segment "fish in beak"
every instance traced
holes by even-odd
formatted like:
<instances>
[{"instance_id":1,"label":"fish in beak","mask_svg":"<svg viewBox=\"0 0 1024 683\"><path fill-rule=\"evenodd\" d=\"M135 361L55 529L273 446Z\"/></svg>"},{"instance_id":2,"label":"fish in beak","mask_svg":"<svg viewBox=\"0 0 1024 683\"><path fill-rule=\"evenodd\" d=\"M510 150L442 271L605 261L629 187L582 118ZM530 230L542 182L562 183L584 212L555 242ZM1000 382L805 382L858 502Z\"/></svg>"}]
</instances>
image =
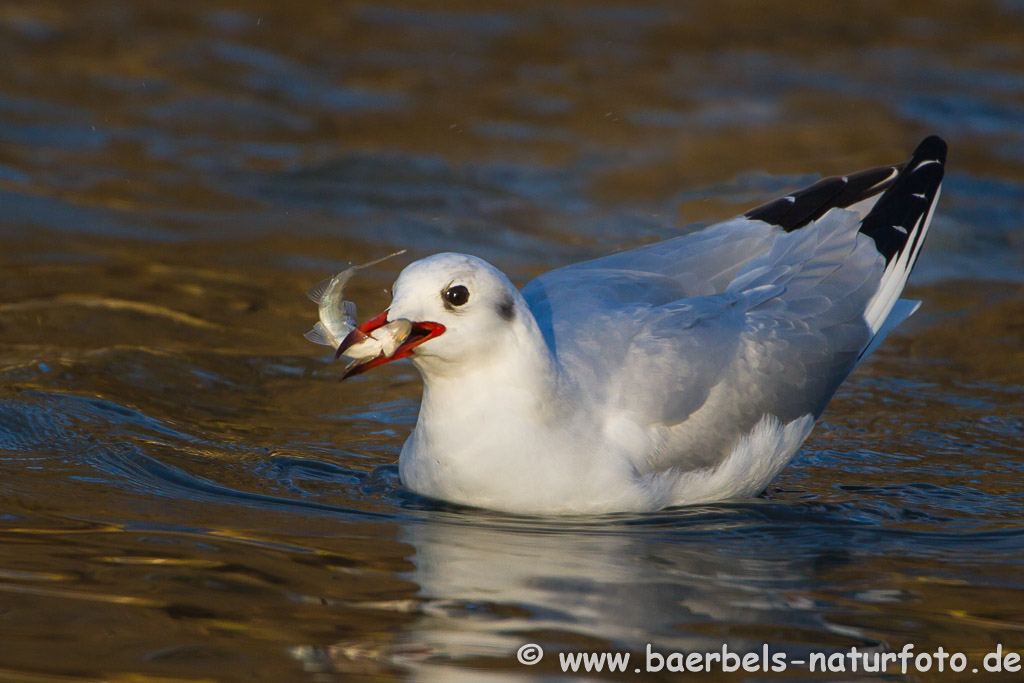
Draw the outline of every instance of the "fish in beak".
<instances>
[{"instance_id":1,"label":"fish in beak","mask_svg":"<svg viewBox=\"0 0 1024 683\"><path fill-rule=\"evenodd\" d=\"M367 339L374 331L387 326L398 335L387 345L394 350L390 354L382 352L375 356L362 359L356 359L347 367L341 378L343 380L383 364L413 355L413 349L423 343L444 333L446 327L440 323L403 321L409 324L395 326L396 321L389 322L387 317L390 310L386 310L377 316L363 323L347 335L340 344L335 355L336 359L344 355L346 351Z\"/></svg>"}]
</instances>

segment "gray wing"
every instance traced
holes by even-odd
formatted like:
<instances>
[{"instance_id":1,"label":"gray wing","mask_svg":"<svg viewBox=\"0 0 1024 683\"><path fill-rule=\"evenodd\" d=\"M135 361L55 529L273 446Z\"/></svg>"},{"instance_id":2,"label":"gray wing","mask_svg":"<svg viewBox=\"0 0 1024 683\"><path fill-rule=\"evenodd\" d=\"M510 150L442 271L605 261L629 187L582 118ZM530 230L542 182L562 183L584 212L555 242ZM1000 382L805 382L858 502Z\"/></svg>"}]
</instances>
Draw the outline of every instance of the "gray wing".
<instances>
[{"instance_id":1,"label":"gray wing","mask_svg":"<svg viewBox=\"0 0 1024 683\"><path fill-rule=\"evenodd\" d=\"M687 469L712 466L727 455L732 445L768 413L786 422L808 414L818 417L873 335L862 314L877 287L886 263L869 238L857 232L860 215L839 209L818 220L813 230L788 233L775 230L759 249L762 253L736 268L729 284L716 294L686 298L687 287L666 275L592 268L531 284L523 291L543 328L550 330L559 362L593 404L618 430L627 421L656 447L642 449L648 460L635 464L643 471L655 471L673 466Z\"/></svg>"},{"instance_id":2,"label":"gray wing","mask_svg":"<svg viewBox=\"0 0 1024 683\"><path fill-rule=\"evenodd\" d=\"M905 164L875 168L844 176L824 178L810 186L752 209L742 216L709 227L699 232L663 241L633 250L562 268L538 278L542 287L571 285L571 279L589 276L592 270L640 272L660 275L676 280L687 296L700 296L722 292L732 281L738 271L752 259L767 253L775 236L781 231L792 232L812 225L832 209L843 208L856 212L861 218L866 217L878 202L881 194L891 188ZM909 165L919 156L935 152L931 147L942 142L930 137L916 152ZM872 236L877 242L888 237L881 234ZM885 246L896 246L879 244L879 251L886 252Z\"/></svg>"},{"instance_id":3,"label":"gray wing","mask_svg":"<svg viewBox=\"0 0 1024 683\"><path fill-rule=\"evenodd\" d=\"M682 300L722 293L745 264L769 251L774 238L782 233L779 227L741 217L708 227L702 231L579 264L574 264L546 273L527 284L522 291L548 344L557 355L570 362L585 354L579 346L601 338L601 348L620 346L633 337L634 328L650 308Z\"/></svg>"},{"instance_id":4,"label":"gray wing","mask_svg":"<svg viewBox=\"0 0 1024 683\"><path fill-rule=\"evenodd\" d=\"M546 274L537 279L546 286L564 287L575 278L591 276L592 271L618 271L644 273L661 276L674 280L687 296L703 296L724 291L741 267L752 259L767 252L775 235L781 232L779 227L743 216L710 226L698 232L662 241L636 249L565 267Z\"/></svg>"},{"instance_id":5,"label":"gray wing","mask_svg":"<svg viewBox=\"0 0 1024 683\"><path fill-rule=\"evenodd\" d=\"M915 311L916 303L897 299L916 260L933 213L943 177L946 146L938 137L925 138L905 165L822 181L814 186L697 233L548 273L527 285L522 292L577 395L585 396L613 436L647 443L631 450L644 459L634 463L639 472L716 466L766 414L786 422L808 415L818 418L839 385L893 327Z\"/></svg>"},{"instance_id":6,"label":"gray wing","mask_svg":"<svg viewBox=\"0 0 1024 683\"><path fill-rule=\"evenodd\" d=\"M608 404L621 415L628 412L636 425L646 425L657 446L644 465L653 471L677 465L686 468L714 466L731 451L732 446L768 414L786 423L809 414L817 420L840 385L854 368L874 333L863 313L876 292L886 263L869 239L855 230L860 217L837 209L819 220L814 233L792 233L776 238L770 251L747 264L723 293L709 298L719 300L720 310L712 314L701 312L696 320L684 301L665 307L650 317L628 348L622 379L671 368L686 369L672 381L659 383L629 398L627 391ZM680 331L678 316L684 317L688 333Z\"/></svg>"}]
</instances>

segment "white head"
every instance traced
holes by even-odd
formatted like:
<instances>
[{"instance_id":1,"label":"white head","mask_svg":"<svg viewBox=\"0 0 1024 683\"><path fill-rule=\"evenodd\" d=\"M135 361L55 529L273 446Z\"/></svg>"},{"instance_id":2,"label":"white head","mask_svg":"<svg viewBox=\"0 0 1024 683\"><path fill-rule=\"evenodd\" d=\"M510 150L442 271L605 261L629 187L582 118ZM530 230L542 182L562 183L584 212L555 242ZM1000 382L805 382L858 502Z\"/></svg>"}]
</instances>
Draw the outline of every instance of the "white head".
<instances>
[{"instance_id":1,"label":"white head","mask_svg":"<svg viewBox=\"0 0 1024 683\"><path fill-rule=\"evenodd\" d=\"M410 334L391 356L382 356L350 369L346 377L399 358L410 357L425 372L463 371L480 363L487 363L523 334L527 318L532 324L532 317L521 295L502 272L480 258L456 253L441 253L413 262L401 272L393 288L393 300L388 310L359 327L369 333L391 320L406 319L412 323Z\"/></svg>"}]
</instances>

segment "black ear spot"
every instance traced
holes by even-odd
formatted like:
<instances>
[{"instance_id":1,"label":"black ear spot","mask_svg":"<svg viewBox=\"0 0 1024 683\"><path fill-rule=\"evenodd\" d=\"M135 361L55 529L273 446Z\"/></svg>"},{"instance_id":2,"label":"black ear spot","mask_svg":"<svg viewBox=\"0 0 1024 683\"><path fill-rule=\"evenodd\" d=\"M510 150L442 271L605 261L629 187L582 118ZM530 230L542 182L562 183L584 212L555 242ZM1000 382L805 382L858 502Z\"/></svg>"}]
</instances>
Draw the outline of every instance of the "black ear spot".
<instances>
[{"instance_id":1,"label":"black ear spot","mask_svg":"<svg viewBox=\"0 0 1024 683\"><path fill-rule=\"evenodd\" d=\"M511 296L506 294L504 298L497 304L497 313L504 321L511 321L515 316L515 305Z\"/></svg>"}]
</instances>

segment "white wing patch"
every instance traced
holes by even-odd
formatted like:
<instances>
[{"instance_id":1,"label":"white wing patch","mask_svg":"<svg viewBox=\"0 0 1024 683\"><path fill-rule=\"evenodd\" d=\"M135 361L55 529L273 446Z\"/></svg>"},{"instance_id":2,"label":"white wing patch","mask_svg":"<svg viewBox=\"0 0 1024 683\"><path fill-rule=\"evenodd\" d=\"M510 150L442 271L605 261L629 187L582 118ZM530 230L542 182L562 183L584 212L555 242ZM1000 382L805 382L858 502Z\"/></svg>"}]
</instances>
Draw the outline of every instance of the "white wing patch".
<instances>
[{"instance_id":1,"label":"white wing patch","mask_svg":"<svg viewBox=\"0 0 1024 683\"><path fill-rule=\"evenodd\" d=\"M738 441L728 456L717 467L681 472L675 468L646 476L641 484L654 496L670 501L665 504L696 504L756 496L777 476L791 460L813 428L814 418L809 413L785 425L773 415L765 415L748 434Z\"/></svg>"}]
</instances>

